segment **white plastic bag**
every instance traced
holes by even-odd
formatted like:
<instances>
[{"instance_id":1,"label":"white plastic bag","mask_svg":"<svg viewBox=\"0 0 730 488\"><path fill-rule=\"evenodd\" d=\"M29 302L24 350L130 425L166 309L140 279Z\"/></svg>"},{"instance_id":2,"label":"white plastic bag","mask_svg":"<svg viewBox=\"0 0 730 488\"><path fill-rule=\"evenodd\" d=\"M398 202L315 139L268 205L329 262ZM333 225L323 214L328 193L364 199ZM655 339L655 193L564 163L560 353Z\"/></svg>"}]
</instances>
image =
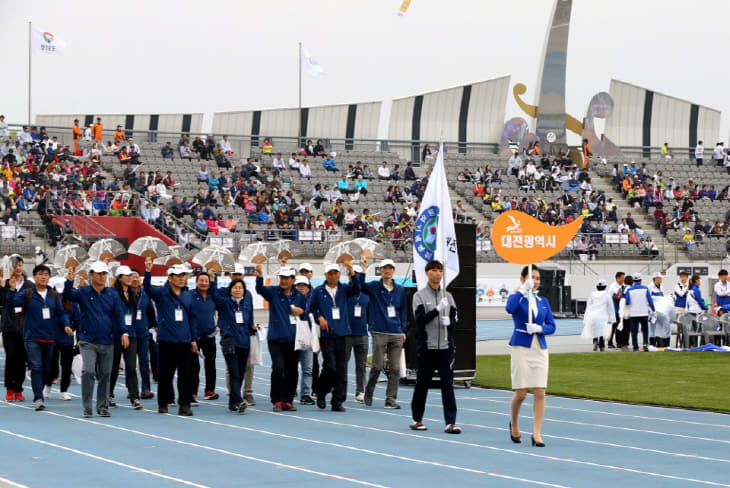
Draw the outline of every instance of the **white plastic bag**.
<instances>
[{"instance_id":1,"label":"white plastic bag","mask_svg":"<svg viewBox=\"0 0 730 488\"><path fill-rule=\"evenodd\" d=\"M249 350L250 358L250 363L253 365L263 365L262 352L260 340L260 331L258 331L250 337L250 352Z\"/></svg>"},{"instance_id":2,"label":"white plastic bag","mask_svg":"<svg viewBox=\"0 0 730 488\"><path fill-rule=\"evenodd\" d=\"M320 327L316 325L312 328L311 339L311 348L314 353L319 353L321 349L319 340L320 336ZM310 322L315 324L313 314L309 314Z\"/></svg>"},{"instance_id":3,"label":"white plastic bag","mask_svg":"<svg viewBox=\"0 0 730 488\"><path fill-rule=\"evenodd\" d=\"M406 378L407 374L406 367L405 348L401 350L400 359L400 369L399 374L400 378Z\"/></svg>"},{"instance_id":4,"label":"white plastic bag","mask_svg":"<svg viewBox=\"0 0 730 488\"><path fill-rule=\"evenodd\" d=\"M71 369L74 377L77 383L77 384L81 384L83 365L83 361L80 352L73 357Z\"/></svg>"},{"instance_id":5,"label":"white plastic bag","mask_svg":"<svg viewBox=\"0 0 730 488\"><path fill-rule=\"evenodd\" d=\"M304 320L296 319L295 350L311 350L312 346L312 333L308 322Z\"/></svg>"}]
</instances>

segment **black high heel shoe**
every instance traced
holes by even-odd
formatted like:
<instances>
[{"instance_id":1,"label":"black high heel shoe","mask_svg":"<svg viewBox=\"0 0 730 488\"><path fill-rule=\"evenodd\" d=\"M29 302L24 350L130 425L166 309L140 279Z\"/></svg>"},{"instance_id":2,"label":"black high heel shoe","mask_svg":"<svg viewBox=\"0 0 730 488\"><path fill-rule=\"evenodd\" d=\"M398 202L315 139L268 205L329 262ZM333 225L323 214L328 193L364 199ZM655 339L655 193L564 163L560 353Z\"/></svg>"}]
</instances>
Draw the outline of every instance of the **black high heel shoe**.
<instances>
[{"instance_id":1,"label":"black high heel shoe","mask_svg":"<svg viewBox=\"0 0 730 488\"><path fill-rule=\"evenodd\" d=\"M535 447L545 447L545 443L543 442L539 442L535 440L534 435L531 437L532 446Z\"/></svg>"},{"instance_id":2,"label":"black high heel shoe","mask_svg":"<svg viewBox=\"0 0 730 488\"><path fill-rule=\"evenodd\" d=\"M512 425L510 421L509 424L509 428L510 438L513 443L521 443L521 435L516 437L512 435L511 426Z\"/></svg>"}]
</instances>

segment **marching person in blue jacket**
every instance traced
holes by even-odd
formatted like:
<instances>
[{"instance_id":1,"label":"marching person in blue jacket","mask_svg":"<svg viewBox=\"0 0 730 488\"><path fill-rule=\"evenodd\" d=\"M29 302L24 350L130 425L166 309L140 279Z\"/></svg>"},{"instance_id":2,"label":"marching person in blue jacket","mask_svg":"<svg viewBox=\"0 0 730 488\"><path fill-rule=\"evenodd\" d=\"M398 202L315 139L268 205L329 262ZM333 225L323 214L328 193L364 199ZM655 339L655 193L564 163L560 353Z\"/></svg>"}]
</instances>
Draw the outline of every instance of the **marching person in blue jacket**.
<instances>
[{"instance_id":1,"label":"marching person in blue jacket","mask_svg":"<svg viewBox=\"0 0 730 488\"><path fill-rule=\"evenodd\" d=\"M633 286L626 291L625 298L626 305L630 306L631 314L631 335L633 351L638 351L638 333L639 327L641 327L643 342L643 349L648 352L649 338L649 328L648 324L650 314L655 312L652 296L650 290L642 284L642 277L640 273L633 274Z\"/></svg>"},{"instance_id":2,"label":"marching person in blue jacket","mask_svg":"<svg viewBox=\"0 0 730 488\"><path fill-rule=\"evenodd\" d=\"M282 267L279 271L279 284L274 286L264 286L263 269L259 263L256 267L256 292L269 303L269 324L267 336L267 340L272 363L270 398L274 411L297 411L292 403L296 390L298 375L298 353L295 349L296 319L304 315L306 305L305 298L293 286L296 273L294 269L289 267Z\"/></svg>"},{"instance_id":3,"label":"marching person in blue jacket","mask_svg":"<svg viewBox=\"0 0 730 488\"><path fill-rule=\"evenodd\" d=\"M389 364L385 408L394 409L401 408L397 401L397 395L400 378L400 363L404 343L406 339L407 302L403 286L396 284L393 279L395 268L394 262L390 259L383 259L380 264L381 280L366 283L364 273L356 276L361 282L362 292L370 297L369 329L371 333L373 356L368 382L365 389L364 402L369 407L372 403L374 390L381 372L384 367L385 356L387 352Z\"/></svg>"},{"instance_id":4,"label":"marching person in blue jacket","mask_svg":"<svg viewBox=\"0 0 730 488\"><path fill-rule=\"evenodd\" d=\"M247 404L242 397L242 387L247 365L250 347L250 336L256 332L253 320L253 300L251 295L242 279L237 278L232 280L228 287L219 290L214 284L212 295L218 314L218 321L221 337L220 341L221 347L228 369L230 380L230 391L228 407L231 412L244 413Z\"/></svg>"},{"instance_id":5,"label":"marching person in blue jacket","mask_svg":"<svg viewBox=\"0 0 730 488\"><path fill-rule=\"evenodd\" d=\"M220 396L215 392L216 374L215 362L216 358L216 348L215 337L217 329L215 313L216 308L211 287L211 276L204 272L196 276L196 287L192 292L194 300L194 305L191 310L191 322L198 348L204 354L205 381L204 400L216 400ZM193 399L197 395L199 384L200 363L198 357L194 356L192 360L192 382Z\"/></svg>"},{"instance_id":6,"label":"marching person in blue jacket","mask_svg":"<svg viewBox=\"0 0 730 488\"><path fill-rule=\"evenodd\" d=\"M151 281L152 258L146 258L146 270L143 282L144 289L156 305L158 326L159 368L158 399L158 412L162 414L168 413L168 405L174 400L173 379L177 370L178 416L192 416L191 403L193 399L191 371L192 365L192 354L197 354L197 347L190 319L191 308L194 302L192 293L186 288L188 271L184 265L174 265L167 269L168 281L164 286L152 286Z\"/></svg>"},{"instance_id":7,"label":"marching person in blue jacket","mask_svg":"<svg viewBox=\"0 0 730 488\"><path fill-rule=\"evenodd\" d=\"M144 291L142 287L142 279L138 271L133 270L131 275L132 281L131 287L138 297L137 304L137 310L133 321L134 327L134 333L137 340L137 355L139 363L139 372L141 380L141 388L140 399L152 399L155 394L151 391L150 372L150 353L151 335L149 329L156 323L154 307L148 295Z\"/></svg>"},{"instance_id":8,"label":"marching person in blue jacket","mask_svg":"<svg viewBox=\"0 0 730 488\"><path fill-rule=\"evenodd\" d=\"M318 383L317 400L317 406L321 409L326 408L326 395L332 391L331 406L331 411L342 412L346 410L342 404L346 401L347 379L346 338L351 332L349 321L348 304L348 299L360 293L359 280L353 277L354 273L352 263L344 263L350 276L350 284L340 283L341 272L338 264L329 264L325 266L325 283L315 288L312 292L309 304L309 312L314 317L315 325L321 327L320 343L323 359L321 371Z\"/></svg>"},{"instance_id":9,"label":"marching person in blue jacket","mask_svg":"<svg viewBox=\"0 0 730 488\"><path fill-rule=\"evenodd\" d=\"M61 298L61 303L69 319L69 325L72 330L72 335L68 334L65 329L62 331L58 330L55 340L54 345L53 357L49 373L45 381L44 398L48 398L51 392L51 388L55 380L59 378L59 399L66 401L73 399L68 391L71 381L73 358L78 352L74 345L73 330L77 330L80 317L78 305L73 303L62 297L65 281L63 277L53 277L49 282L49 286L55 288L56 292ZM59 373L59 361L60 363L60 376Z\"/></svg>"},{"instance_id":10,"label":"marching person in blue jacket","mask_svg":"<svg viewBox=\"0 0 730 488\"><path fill-rule=\"evenodd\" d=\"M114 392L119 373L122 355L124 357L125 379L125 385L127 389L127 397L136 411L143 408L139 400L140 396L137 372L137 341L134 324L136 316L142 312L138 307L138 295L131 286L132 282L132 269L125 265L121 265L115 270L116 280L113 287L118 293L122 304L124 323L130 330L128 347L122 347L121 338L115 338L114 351L112 367L110 378L110 392L109 407L117 407Z\"/></svg>"},{"instance_id":11,"label":"marching person in blue jacket","mask_svg":"<svg viewBox=\"0 0 730 488\"><path fill-rule=\"evenodd\" d=\"M556 328L554 318L548 300L536 294L540 284L540 271L536 266L532 266L532 276L528 277L528 269L527 265L521 270L520 280L521 284L517 291L508 297L506 311L513 316L514 330L509 343L511 347L511 381L514 394L511 403L510 439L515 443L520 443L519 414L521 406L527 394L528 388L533 388L533 402L534 422L532 440L532 446L544 447L541 431L545 410L545 391L547 386L549 359L545 335L553 334Z\"/></svg>"},{"instance_id":12,"label":"marching person in blue jacket","mask_svg":"<svg viewBox=\"0 0 730 488\"><path fill-rule=\"evenodd\" d=\"M124 314L119 294L107 285L108 267L104 262L96 261L89 267L89 280L91 284L74 289L73 282L75 275L75 268L70 268L62 295L70 301L79 305L81 316L77 332L77 337L83 362L82 377L82 395L83 417L92 417L92 405L94 382L98 381L97 392L97 414L101 417L109 417L109 388L115 338L120 337L122 346L126 348L129 344L130 328L124 322Z\"/></svg>"},{"instance_id":13,"label":"marching person in blue jacket","mask_svg":"<svg viewBox=\"0 0 730 488\"><path fill-rule=\"evenodd\" d=\"M50 269L44 265L38 265L33 270L33 278L36 286L20 292L15 291L16 284L14 276L10 281L10 290L6 297L6 303L11 303L14 308L21 308L21 319L23 338L30 368L35 410L40 411L45 409L43 392L45 380L49 373L53 355L54 342L59 332L63 331L68 335L73 335L73 331L69 326L68 316L62 306L60 298L55 289L48 286L50 275Z\"/></svg>"},{"instance_id":14,"label":"marching person in blue jacket","mask_svg":"<svg viewBox=\"0 0 730 488\"><path fill-rule=\"evenodd\" d=\"M351 356L354 352L356 381L355 401L359 403L364 403L364 388L367 380L366 373L367 358L369 346L368 329L368 319L370 299L366 294L360 292L356 295L348 299L348 310L351 333L346 340L346 362L349 362ZM353 266L353 270L357 273L363 273L361 266Z\"/></svg>"},{"instance_id":15,"label":"marching person in blue jacket","mask_svg":"<svg viewBox=\"0 0 730 488\"><path fill-rule=\"evenodd\" d=\"M728 271L725 269L721 269L718 274L718 282L714 286L714 290L719 314L727 313L730 309L730 283L728 283Z\"/></svg>"}]
</instances>

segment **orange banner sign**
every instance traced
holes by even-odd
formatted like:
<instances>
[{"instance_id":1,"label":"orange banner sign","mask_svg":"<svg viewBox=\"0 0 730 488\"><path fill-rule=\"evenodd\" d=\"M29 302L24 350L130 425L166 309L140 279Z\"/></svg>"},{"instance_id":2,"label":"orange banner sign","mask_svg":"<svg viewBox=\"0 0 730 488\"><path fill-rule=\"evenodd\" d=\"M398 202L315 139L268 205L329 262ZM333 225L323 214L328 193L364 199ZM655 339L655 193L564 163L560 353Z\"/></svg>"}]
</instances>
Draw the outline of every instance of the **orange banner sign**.
<instances>
[{"instance_id":1,"label":"orange banner sign","mask_svg":"<svg viewBox=\"0 0 730 488\"><path fill-rule=\"evenodd\" d=\"M561 226L550 226L522 212L511 210L501 214L492 225L491 239L495 250L502 258L511 263L520 264L536 263L548 259L558 253L571 241L579 229L582 222L583 216L568 224Z\"/></svg>"}]
</instances>

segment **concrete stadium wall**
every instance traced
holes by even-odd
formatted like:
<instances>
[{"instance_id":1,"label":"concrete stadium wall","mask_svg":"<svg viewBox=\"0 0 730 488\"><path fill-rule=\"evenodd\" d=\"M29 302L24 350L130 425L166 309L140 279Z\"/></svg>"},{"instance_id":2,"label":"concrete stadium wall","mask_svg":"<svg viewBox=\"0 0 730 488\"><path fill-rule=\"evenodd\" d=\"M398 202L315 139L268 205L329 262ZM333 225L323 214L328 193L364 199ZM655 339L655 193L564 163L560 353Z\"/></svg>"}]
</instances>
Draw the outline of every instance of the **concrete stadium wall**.
<instances>
[{"instance_id":1,"label":"concrete stadium wall","mask_svg":"<svg viewBox=\"0 0 730 488\"><path fill-rule=\"evenodd\" d=\"M179 132L200 133L202 129L203 113L197 113L185 114L179 113L171 114L42 114L36 115L35 125L67 127L72 127L74 119L78 119L81 125L92 123L100 116L106 132L112 133L118 124L128 131L143 131L156 130L162 132Z\"/></svg>"}]
</instances>

